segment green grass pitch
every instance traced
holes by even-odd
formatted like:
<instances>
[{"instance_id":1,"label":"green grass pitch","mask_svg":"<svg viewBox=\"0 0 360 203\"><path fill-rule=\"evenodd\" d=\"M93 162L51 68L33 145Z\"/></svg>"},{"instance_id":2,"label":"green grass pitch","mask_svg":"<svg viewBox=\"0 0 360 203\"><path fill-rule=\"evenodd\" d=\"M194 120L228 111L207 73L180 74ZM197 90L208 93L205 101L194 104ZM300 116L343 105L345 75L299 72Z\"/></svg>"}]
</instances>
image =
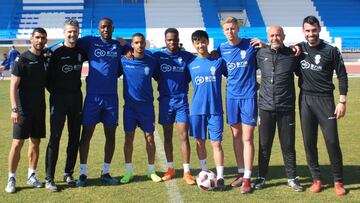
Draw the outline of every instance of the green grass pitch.
<instances>
[{"instance_id":1,"label":"green grass pitch","mask_svg":"<svg viewBox=\"0 0 360 203\"><path fill-rule=\"evenodd\" d=\"M308 189L311 181L306 163L299 120L298 110L297 109L296 134L297 168L300 181L307 191L299 193L294 192L286 186L286 178L278 138L275 137L266 188L260 191L256 190L250 195L241 195L238 187L222 192L209 192L200 190L195 186L188 186L182 180L182 163L176 130L174 132L174 160L177 171L177 178L170 183L154 183L146 178L147 162L144 139L141 130L137 129L134 144L133 162L135 179L129 184L112 186L102 185L99 181L103 160L103 154L104 138L102 125L97 125L90 147L88 167L89 186L82 188L69 188L62 180L63 170L65 162L67 135L66 126L63 132L55 180L62 191L57 193L51 193L44 189L32 189L26 184L27 164L27 141L22 150L21 158L17 172L17 187L18 191L14 194L7 194L4 190L7 182L7 156L11 145L12 135L12 127L10 119L9 81L0 81L0 202L170 202L174 200L181 200L185 202L360 202L360 142L358 121L360 117L360 78L349 78L349 88L346 117L338 121L340 138L344 162L345 187L349 193L343 197L337 197L334 192L329 161L321 132L318 145L323 182L325 186L322 192L318 194L311 194ZM116 148L110 170L113 176L118 178L125 172L123 153L124 135L122 124L122 81L119 81L119 110L120 124L116 133ZM223 145L225 156L225 184L230 184L236 173L236 165L233 152L230 128L225 124ZM47 138L42 140L39 163L37 169L39 178L44 182L45 174L45 152L49 134L49 123L47 122ZM199 171L199 166L196 155L194 139L190 138L191 150L191 162L192 174L196 175ZM255 133L255 153L253 177L257 176L258 133L256 128ZM215 171L215 167L212 158L212 147L208 144L208 162L211 169ZM160 176L165 170L159 166L160 161L157 155L156 160L156 168ZM172 199L174 192L167 188L177 188L180 199ZM162 141L162 127L156 123L156 128ZM78 178L79 166L77 161L74 177ZM154 96L157 97L156 84L154 83ZM158 105L156 99L154 103L157 113ZM49 114L47 109L47 120L49 119Z\"/></svg>"}]
</instances>

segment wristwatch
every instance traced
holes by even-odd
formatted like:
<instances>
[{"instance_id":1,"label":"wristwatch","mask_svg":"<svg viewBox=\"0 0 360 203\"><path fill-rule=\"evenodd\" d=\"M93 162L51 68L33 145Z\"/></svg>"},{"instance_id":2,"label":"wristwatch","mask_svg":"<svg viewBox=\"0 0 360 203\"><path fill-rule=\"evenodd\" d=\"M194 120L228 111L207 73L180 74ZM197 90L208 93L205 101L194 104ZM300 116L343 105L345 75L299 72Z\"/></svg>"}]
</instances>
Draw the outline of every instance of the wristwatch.
<instances>
[{"instance_id":1,"label":"wristwatch","mask_svg":"<svg viewBox=\"0 0 360 203\"><path fill-rule=\"evenodd\" d=\"M15 113L18 113L19 111L17 107L13 108L10 110Z\"/></svg>"}]
</instances>

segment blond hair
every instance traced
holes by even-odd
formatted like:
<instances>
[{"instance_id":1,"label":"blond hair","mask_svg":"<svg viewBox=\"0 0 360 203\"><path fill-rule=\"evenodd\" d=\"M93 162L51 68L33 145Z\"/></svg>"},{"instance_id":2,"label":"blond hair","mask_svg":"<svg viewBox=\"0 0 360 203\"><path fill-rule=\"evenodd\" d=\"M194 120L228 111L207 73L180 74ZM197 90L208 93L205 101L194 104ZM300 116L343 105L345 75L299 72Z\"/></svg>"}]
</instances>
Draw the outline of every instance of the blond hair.
<instances>
[{"instance_id":1,"label":"blond hair","mask_svg":"<svg viewBox=\"0 0 360 203\"><path fill-rule=\"evenodd\" d=\"M228 17L223 20L222 20L221 24L223 27L224 24L231 23L238 25L238 20L234 17L230 16Z\"/></svg>"}]
</instances>

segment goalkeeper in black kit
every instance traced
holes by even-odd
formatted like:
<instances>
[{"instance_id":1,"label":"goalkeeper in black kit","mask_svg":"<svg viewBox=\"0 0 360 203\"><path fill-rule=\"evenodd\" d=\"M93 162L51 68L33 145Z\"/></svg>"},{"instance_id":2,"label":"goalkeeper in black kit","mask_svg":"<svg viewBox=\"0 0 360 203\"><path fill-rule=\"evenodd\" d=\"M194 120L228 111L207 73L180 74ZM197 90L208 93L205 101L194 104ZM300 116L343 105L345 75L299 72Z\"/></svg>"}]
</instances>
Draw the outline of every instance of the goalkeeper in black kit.
<instances>
[{"instance_id":1,"label":"goalkeeper in black kit","mask_svg":"<svg viewBox=\"0 0 360 203\"><path fill-rule=\"evenodd\" d=\"M310 191L316 193L320 192L322 186L318 156L317 146L318 134L318 125L320 125L325 141L331 164L332 173L333 173L335 193L340 196L345 195L346 191L343 185L343 163L339 140L337 124L337 120L344 116L346 111L346 96L348 89L348 77L342 57L338 49L326 43L318 37L322 27L317 18L313 16L308 16L303 21L303 31L306 41L299 44L302 50L299 83L300 91L299 102L301 125L307 161L313 181ZM340 94L338 104L335 105L333 91L335 87L332 81L334 70L339 81L339 90Z\"/></svg>"}]
</instances>

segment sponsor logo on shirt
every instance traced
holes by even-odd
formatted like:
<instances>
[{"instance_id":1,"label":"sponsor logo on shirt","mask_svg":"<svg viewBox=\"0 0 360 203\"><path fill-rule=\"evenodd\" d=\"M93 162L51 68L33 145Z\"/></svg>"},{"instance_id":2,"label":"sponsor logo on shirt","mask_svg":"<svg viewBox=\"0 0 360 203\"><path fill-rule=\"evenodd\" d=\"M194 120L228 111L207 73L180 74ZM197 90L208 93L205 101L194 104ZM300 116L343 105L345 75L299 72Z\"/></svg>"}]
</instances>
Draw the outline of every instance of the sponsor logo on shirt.
<instances>
[{"instance_id":1,"label":"sponsor logo on shirt","mask_svg":"<svg viewBox=\"0 0 360 203\"><path fill-rule=\"evenodd\" d=\"M160 66L160 70L163 72L184 72L184 67L174 66L172 66L167 64L163 64Z\"/></svg>"},{"instance_id":2,"label":"sponsor logo on shirt","mask_svg":"<svg viewBox=\"0 0 360 203\"><path fill-rule=\"evenodd\" d=\"M230 71L235 69L236 68L244 68L248 65L248 61L241 61L239 62L227 63L227 69Z\"/></svg>"},{"instance_id":3,"label":"sponsor logo on shirt","mask_svg":"<svg viewBox=\"0 0 360 203\"><path fill-rule=\"evenodd\" d=\"M301 68L305 70L308 69L315 71L320 71L322 70L322 66L317 65L313 64L310 63L305 60L303 60L299 63L301 63Z\"/></svg>"},{"instance_id":4,"label":"sponsor logo on shirt","mask_svg":"<svg viewBox=\"0 0 360 203\"><path fill-rule=\"evenodd\" d=\"M81 65L64 65L65 66L62 66L61 70L63 71L61 72L67 73L73 71L81 70Z\"/></svg>"},{"instance_id":5,"label":"sponsor logo on shirt","mask_svg":"<svg viewBox=\"0 0 360 203\"><path fill-rule=\"evenodd\" d=\"M196 76L195 79L195 84L197 85L201 85L202 83L215 82L216 82L216 76Z\"/></svg>"},{"instance_id":6,"label":"sponsor logo on shirt","mask_svg":"<svg viewBox=\"0 0 360 203\"><path fill-rule=\"evenodd\" d=\"M94 54L97 57L105 57L103 56L112 57L117 57L117 53L113 48L108 51L103 50L99 48L97 49L95 49Z\"/></svg>"}]
</instances>

